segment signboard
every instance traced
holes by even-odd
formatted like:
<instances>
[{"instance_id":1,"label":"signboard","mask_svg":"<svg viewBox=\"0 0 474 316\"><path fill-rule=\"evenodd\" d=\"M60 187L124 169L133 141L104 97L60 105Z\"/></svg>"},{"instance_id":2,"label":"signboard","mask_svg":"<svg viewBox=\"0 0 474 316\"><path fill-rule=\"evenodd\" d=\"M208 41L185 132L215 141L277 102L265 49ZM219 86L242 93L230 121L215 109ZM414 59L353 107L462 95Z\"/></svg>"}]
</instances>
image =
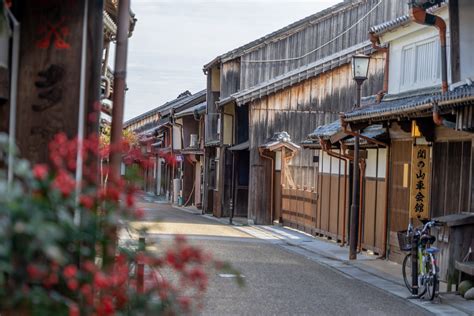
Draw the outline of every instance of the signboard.
<instances>
[{"instance_id":1,"label":"signboard","mask_svg":"<svg viewBox=\"0 0 474 316\"><path fill-rule=\"evenodd\" d=\"M25 0L13 5L21 19L20 56L18 87L18 96L16 129L18 145L23 156L35 163L48 161L48 144L58 132L64 132L70 137L74 137L78 134L79 118L79 106L83 28L85 1L69 0ZM100 69L102 54L101 48L103 40L102 35L102 13L103 1L89 1L88 33L91 37L87 41L85 112L86 130L98 132L98 125L88 124L88 114L92 112L95 104L99 100L100 86ZM93 123L98 124L98 116Z\"/></svg>"},{"instance_id":2,"label":"signboard","mask_svg":"<svg viewBox=\"0 0 474 316\"><path fill-rule=\"evenodd\" d=\"M430 172L430 147L427 145L415 145L412 149L411 184L410 191L410 211L409 209L410 218L424 219L429 218L429 193L430 178L429 180Z\"/></svg>"}]
</instances>

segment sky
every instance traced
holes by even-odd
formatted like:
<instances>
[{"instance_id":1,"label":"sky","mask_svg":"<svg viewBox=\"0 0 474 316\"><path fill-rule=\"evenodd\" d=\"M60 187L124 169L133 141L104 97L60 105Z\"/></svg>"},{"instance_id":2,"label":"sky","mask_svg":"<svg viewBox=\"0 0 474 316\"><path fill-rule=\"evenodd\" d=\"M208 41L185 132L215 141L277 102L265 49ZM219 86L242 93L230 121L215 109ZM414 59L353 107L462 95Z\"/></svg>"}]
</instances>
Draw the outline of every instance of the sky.
<instances>
[{"instance_id":1,"label":"sky","mask_svg":"<svg viewBox=\"0 0 474 316\"><path fill-rule=\"evenodd\" d=\"M176 98L182 92L188 90L194 93L205 88L206 80L202 70L203 65L222 54L335 4L343 0L221 0L133 0L132 8L138 20L134 33L129 42L127 84L129 89L126 97L125 120L132 118Z\"/></svg>"}]
</instances>

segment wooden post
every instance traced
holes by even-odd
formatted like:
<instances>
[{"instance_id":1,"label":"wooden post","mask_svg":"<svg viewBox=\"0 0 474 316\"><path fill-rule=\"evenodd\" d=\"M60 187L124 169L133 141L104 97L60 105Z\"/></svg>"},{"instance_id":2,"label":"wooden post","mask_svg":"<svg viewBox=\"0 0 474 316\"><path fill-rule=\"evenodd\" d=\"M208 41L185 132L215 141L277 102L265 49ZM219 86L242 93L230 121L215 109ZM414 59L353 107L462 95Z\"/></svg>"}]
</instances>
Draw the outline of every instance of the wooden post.
<instances>
[{"instance_id":1,"label":"wooden post","mask_svg":"<svg viewBox=\"0 0 474 316\"><path fill-rule=\"evenodd\" d=\"M144 262L142 261L137 261L137 289L138 293L143 293L144 291ZM146 237L141 236L140 238L139 236L139 241L138 248L140 252L144 252L146 247L145 238Z\"/></svg>"}]
</instances>

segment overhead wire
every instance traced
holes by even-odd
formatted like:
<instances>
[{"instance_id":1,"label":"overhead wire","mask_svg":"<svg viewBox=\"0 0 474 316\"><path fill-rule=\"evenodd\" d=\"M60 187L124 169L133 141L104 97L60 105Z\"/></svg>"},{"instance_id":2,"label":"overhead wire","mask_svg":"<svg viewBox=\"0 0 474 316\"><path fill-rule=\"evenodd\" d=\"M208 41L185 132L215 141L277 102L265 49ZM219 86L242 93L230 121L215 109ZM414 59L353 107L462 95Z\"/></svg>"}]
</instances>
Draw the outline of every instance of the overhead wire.
<instances>
[{"instance_id":1,"label":"overhead wire","mask_svg":"<svg viewBox=\"0 0 474 316\"><path fill-rule=\"evenodd\" d=\"M381 5L384 0L379 0L379 2L374 6L363 16L351 26L341 33L327 42L301 56L281 59L256 60L241 60L241 62L248 63L265 63L282 62L299 60L306 57L323 48L332 43L347 33L359 24Z\"/></svg>"}]
</instances>

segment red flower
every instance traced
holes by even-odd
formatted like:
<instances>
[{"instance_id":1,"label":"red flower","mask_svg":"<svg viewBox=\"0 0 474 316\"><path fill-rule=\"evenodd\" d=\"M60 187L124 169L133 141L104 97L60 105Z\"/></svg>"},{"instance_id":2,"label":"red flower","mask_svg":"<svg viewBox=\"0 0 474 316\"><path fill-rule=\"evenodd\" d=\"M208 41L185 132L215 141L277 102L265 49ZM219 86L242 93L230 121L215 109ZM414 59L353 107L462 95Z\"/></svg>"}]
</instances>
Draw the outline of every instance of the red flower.
<instances>
[{"instance_id":1,"label":"red flower","mask_svg":"<svg viewBox=\"0 0 474 316\"><path fill-rule=\"evenodd\" d=\"M80 291L86 300L87 304L93 304L93 293L92 288L90 284L86 284L81 287Z\"/></svg>"},{"instance_id":2,"label":"red flower","mask_svg":"<svg viewBox=\"0 0 474 316\"><path fill-rule=\"evenodd\" d=\"M87 272L92 273L96 271L97 270L97 266L91 261L85 261L83 264L84 271L85 269Z\"/></svg>"},{"instance_id":3,"label":"red flower","mask_svg":"<svg viewBox=\"0 0 474 316\"><path fill-rule=\"evenodd\" d=\"M81 195L80 198L80 204L86 208L88 209L92 209L94 206L94 199L90 196L85 195Z\"/></svg>"},{"instance_id":4,"label":"red flower","mask_svg":"<svg viewBox=\"0 0 474 316\"><path fill-rule=\"evenodd\" d=\"M73 304L69 306L69 316L80 316L80 311L77 305L75 304Z\"/></svg>"},{"instance_id":5,"label":"red flower","mask_svg":"<svg viewBox=\"0 0 474 316\"><path fill-rule=\"evenodd\" d=\"M66 171L60 170L53 182L53 187L54 187L60 191L63 195L64 196L68 197L75 188L76 183L75 181Z\"/></svg>"},{"instance_id":6,"label":"red flower","mask_svg":"<svg viewBox=\"0 0 474 316\"><path fill-rule=\"evenodd\" d=\"M63 271L64 276L67 278L73 278L75 277L77 273L77 269L76 266L71 264L71 265L66 266Z\"/></svg>"},{"instance_id":7,"label":"red flower","mask_svg":"<svg viewBox=\"0 0 474 316\"><path fill-rule=\"evenodd\" d=\"M28 264L27 268L27 272L29 276L29 277L36 280L41 278L44 277L45 274L40 267L37 266L32 264Z\"/></svg>"},{"instance_id":8,"label":"red flower","mask_svg":"<svg viewBox=\"0 0 474 316\"><path fill-rule=\"evenodd\" d=\"M67 285L70 290L74 291L78 289L79 285L78 281L75 279L71 279L67 281Z\"/></svg>"},{"instance_id":9,"label":"red flower","mask_svg":"<svg viewBox=\"0 0 474 316\"><path fill-rule=\"evenodd\" d=\"M135 201L134 194L132 193L130 193L126 195L126 203L128 207L132 207L134 205Z\"/></svg>"},{"instance_id":10,"label":"red flower","mask_svg":"<svg viewBox=\"0 0 474 316\"><path fill-rule=\"evenodd\" d=\"M138 209L135 210L135 214L134 214L137 219L139 219L143 218L145 214L143 209L138 208Z\"/></svg>"},{"instance_id":11,"label":"red flower","mask_svg":"<svg viewBox=\"0 0 474 316\"><path fill-rule=\"evenodd\" d=\"M33 169L33 174L35 178L39 180L43 180L47 177L48 173L48 166L44 164L36 164Z\"/></svg>"},{"instance_id":12,"label":"red flower","mask_svg":"<svg viewBox=\"0 0 474 316\"><path fill-rule=\"evenodd\" d=\"M53 273L52 272L43 282L44 286L47 288L49 288L57 284L58 284L59 280L57 275Z\"/></svg>"},{"instance_id":13,"label":"red flower","mask_svg":"<svg viewBox=\"0 0 474 316\"><path fill-rule=\"evenodd\" d=\"M113 315L115 311L115 310L112 297L108 296L104 296L101 300L101 303L97 311L97 314L100 316Z\"/></svg>"},{"instance_id":14,"label":"red flower","mask_svg":"<svg viewBox=\"0 0 474 316\"><path fill-rule=\"evenodd\" d=\"M102 273L100 273L100 272L96 274L94 278L94 283L98 288L103 289L109 286L109 281L106 276Z\"/></svg>"},{"instance_id":15,"label":"red flower","mask_svg":"<svg viewBox=\"0 0 474 316\"><path fill-rule=\"evenodd\" d=\"M183 310L185 311L189 311L191 303L191 301L189 297L179 297L178 300L178 302Z\"/></svg>"}]
</instances>

